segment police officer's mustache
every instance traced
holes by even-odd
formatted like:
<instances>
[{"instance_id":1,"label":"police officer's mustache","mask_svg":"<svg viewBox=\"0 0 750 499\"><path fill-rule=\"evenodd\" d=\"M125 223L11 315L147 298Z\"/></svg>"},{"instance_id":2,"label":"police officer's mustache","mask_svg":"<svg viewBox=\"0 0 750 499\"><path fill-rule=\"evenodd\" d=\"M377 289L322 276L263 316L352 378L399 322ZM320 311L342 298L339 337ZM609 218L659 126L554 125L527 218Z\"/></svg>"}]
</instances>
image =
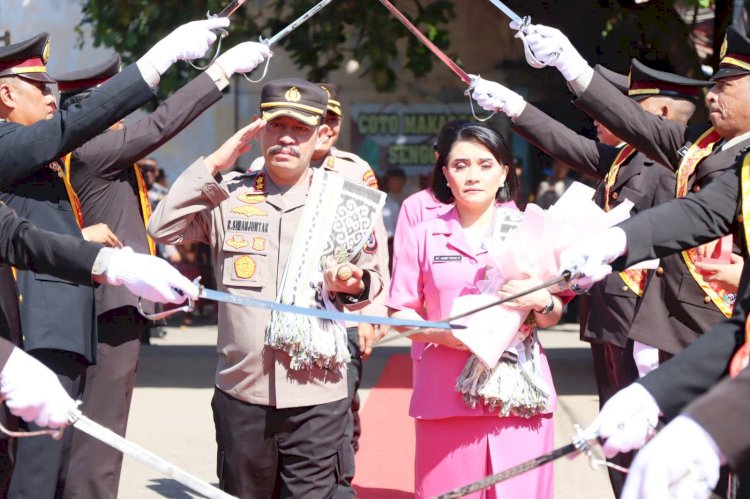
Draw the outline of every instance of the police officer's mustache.
<instances>
[{"instance_id":1,"label":"police officer's mustache","mask_svg":"<svg viewBox=\"0 0 750 499\"><path fill-rule=\"evenodd\" d=\"M300 157L301 153L300 149L297 147L292 145L288 146L277 145L271 147L268 151L269 155L273 155L279 153L290 155L297 157Z\"/></svg>"}]
</instances>

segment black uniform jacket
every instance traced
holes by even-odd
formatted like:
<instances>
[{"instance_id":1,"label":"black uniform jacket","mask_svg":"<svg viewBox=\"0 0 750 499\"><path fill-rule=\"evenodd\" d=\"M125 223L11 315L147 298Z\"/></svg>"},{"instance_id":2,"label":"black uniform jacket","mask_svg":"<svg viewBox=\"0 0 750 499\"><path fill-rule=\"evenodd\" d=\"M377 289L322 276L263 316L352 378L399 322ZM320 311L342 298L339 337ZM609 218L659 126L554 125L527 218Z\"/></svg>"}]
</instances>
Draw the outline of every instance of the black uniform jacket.
<instances>
[{"instance_id":1,"label":"black uniform jacket","mask_svg":"<svg viewBox=\"0 0 750 499\"><path fill-rule=\"evenodd\" d=\"M630 337L673 354L677 353L716 323L727 318L712 302L706 303L707 297L691 275L681 255L675 254L661 259L660 266L664 271L661 275L656 274L652 280L661 280L664 303L668 312L666 316L659 310L650 308L656 301L644 302L633 324ZM709 123L692 126L685 126L671 120L667 120L647 112L631 99L625 96L599 75L595 73L588 89L575 101L576 105L592 117L606 126L616 135L656 161L673 169L677 168L685 150L709 128ZM700 163L694 175L689 178L689 189L696 193L723 172L734 165L741 150L750 144L749 139L720 152L718 148ZM735 253L740 253L738 242L741 234L735 234Z\"/></svg>"},{"instance_id":2,"label":"black uniform jacket","mask_svg":"<svg viewBox=\"0 0 750 499\"><path fill-rule=\"evenodd\" d=\"M523 112L515 119L513 130L551 156L563 162L580 172L600 179L594 199L598 206L604 207L605 184L604 180L621 148L609 146L579 135L533 106L527 103ZM582 338L588 341L605 342L622 347L626 346L629 331L636 313L638 296L626 286L619 273L612 273L603 281L593 286L590 292L588 318L582 318ZM658 204L674 198L675 180L673 172L649 159L641 153L637 152L622 164L609 194L609 204L612 208L627 199L634 203L632 213L637 213ZM659 300L653 307L664 307L659 291L646 289L643 300Z\"/></svg>"},{"instance_id":3,"label":"black uniform jacket","mask_svg":"<svg viewBox=\"0 0 750 499\"><path fill-rule=\"evenodd\" d=\"M744 266L733 315L730 319L719 322L677 356L640 380L657 401L667 419L672 419L691 402L696 401L685 410L711 434L733 466L748 465L750 442L747 424L750 413L750 373L747 368L732 382L722 383L722 388L699 400L695 400L726 376L731 357L744 341L744 326L750 306L750 265ZM737 217L740 200L740 168L733 167L721 175L698 193L690 193L686 197L666 203L619 224L627 234L628 253L612 264L617 268L650 258L661 256L704 243L743 227ZM736 397L727 397L725 389L741 390ZM743 240L743 250L747 259L747 246Z\"/></svg>"},{"instance_id":4,"label":"black uniform jacket","mask_svg":"<svg viewBox=\"0 0 750 499\"><path fill-rule=\"evenodd\" d=\"M9 265L22 269L27 269L46 274L54 274L58 277L84 285L92 285L91 273L94 262L103 245L84 241L79 238L57 234L38 229L27 220L20 218L7 206L0 204L0 261L5 264L0 269L0 282L9 292L0 294L0 337L7 339L16 344L20 344L21 335L15 286Z\"/></svg>"},{"instance_id":5,"label":"black uniform jacket","mask_svg":"<svg viewBox=\"0 0 750 499\"><path fill-rule=\"evenodd\" d=\"M221 93L211 78L203 73L168 98L152 113L119 131L108 131L92 139L74 151L71 160L71 182L80 199L86 226L105 222L125 246L130 246L135 252L147 254L149 250L145 225L141 209L137 182L133 166L136 161L148 155L165 143L187 126L204 111L221 98ZM96 289L96 313L100 315L110 310L125 306L136 306L138 298L124 287L102 286ZM144 301L143 306L148 311L153 311L153 305Z\"/></svg>"},{"instance_id":6,"label":"black uniform jacket","mask_svg":"<svg viewBox=\"0 0 750 499\"><path fill-rule=\"evenodd\" d=\"M0 182L1 187L0 198L20 216L28 219L38 227L56 233L82 238L64 184L54 171L47 166L153 98L153 92L143 79L137 67L132 65L92 92L88 98L65 111L57 111L52 119L26 126L5 122L0 123ZM79 354L89 361L94 361L96 338L93 290L40 271L20 271L18 275L17 285L21 296L20 315L27 350L44 348L65 350ZM11 287L2 285L3 293L14 293Z\"/></svg>"}]
</instances>

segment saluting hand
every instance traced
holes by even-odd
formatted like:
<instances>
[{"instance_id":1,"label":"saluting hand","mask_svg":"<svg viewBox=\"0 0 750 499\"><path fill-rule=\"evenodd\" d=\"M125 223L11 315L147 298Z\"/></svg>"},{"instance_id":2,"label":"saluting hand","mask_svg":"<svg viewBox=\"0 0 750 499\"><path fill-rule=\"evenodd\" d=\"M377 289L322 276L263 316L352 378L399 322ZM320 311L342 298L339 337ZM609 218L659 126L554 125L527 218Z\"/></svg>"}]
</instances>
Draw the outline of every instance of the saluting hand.
<instances>
[{"instance_id":1,"label":"saluting hand","mask_svg":"<svg viewBox=\"0 0 750 499\"><path fill-rule=\"evenodd\" d=\"M204 161L209 168L213 176L231 168L235 163L238 157L251 149L250 141L254 139L265 126L266 122L260 118L256 117L253 122L238 131L213 153L206 157Z\"/></svg>"}]
</instances>

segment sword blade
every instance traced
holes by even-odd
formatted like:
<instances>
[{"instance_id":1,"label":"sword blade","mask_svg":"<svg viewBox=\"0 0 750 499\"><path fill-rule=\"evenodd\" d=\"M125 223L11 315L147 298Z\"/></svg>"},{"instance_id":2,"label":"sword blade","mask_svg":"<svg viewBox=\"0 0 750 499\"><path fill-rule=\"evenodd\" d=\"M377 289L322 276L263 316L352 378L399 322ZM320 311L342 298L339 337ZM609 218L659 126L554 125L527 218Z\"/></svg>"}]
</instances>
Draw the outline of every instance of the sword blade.
<instances>
[{"instance_id":1,"label":"sword blade","mask_svg":"<svg viewBox=\"0 0 750 499\"><path fill-rule=\"evenodd\" d=\"M278 33L274 35L269 39L264 41L269 46L281 40L313 16L330 3L333 0L322 0L301 16Z\"/></svg>"},{"instance_id":2,"label":"sword blade","mask_svg":"<svg viewBox=\"0 0 750 499\"><path fill-rule=\"evenodd\" d=\"M216 17L229 17L248 0L233 0L230 4L225 7Z\"/></svg>"},{"instance_id":3,"label":"sword blade","mask_svg":"<svg viewBox=\"0 0 750 499\"><path fill-rule=\"evenodd\" d=\"M73 426L77 429L118 450L123 453L136 459L158 470L167 477L171 478L210 499L230 499L234 497L201 480L136 444L127 440L76 411L72 417L76 419Z\"/></svg>"},{"instance_id":4,"label":"sword blade","mask_svg":"<svg viewBox=\"0 0 750 499\"><path fill-rule=\"evenodd\" d=\"M526 462L504 471L486 478L440 495L435 499L452 499L459 498L477 491L485 489L491 486L536 468L567 455L582 452L574 442L563 447L554 450L549 453Z\"/></svg>"},{"instance_id":5,"label":"sword blade","mask_svg":"<svg viewBox=\"0 0 750 499\"><path fill-rule=\"evenodd\" d=\"M468 85L472 85L472 80L470 76L452 60L416 27L394 6L387 0L379 0L391 13L437 57L447 66L463 81Z\"/></svg>"},{"instance_id":6,"label":"sword blade","mask_svg":"<svg viewBox=\"0 0 750 499\"><path fill-rule=\"evenodd\" d=\"M311 316L332 320L341 320L361 323L408 327L446 329L463 328L463 326L455 325L445 322L424 321L355 314L322 309L303 307L243 296L234 295L210 289L202 288L198 297L232 304L262 309L267 309Z\"/></svg>"},{"instance_id":7,"label":"sword blade","mask_svg":"<svg viewBox=\"0 0 750 499\"><path fill-rule=\"evenodd\" d=\"M492 307L500 305L532 293L536 291L550 287L570 280L571 276L571 272L567 270L560 276L549 280L538 285L498 300L457 315L447 318L444 322L449 323L453 329L459 329L460 324L454 324L454 321L458 320L477 313ZM394 334L375 342L375 346L391 342L397 339L411 336L418 333L423 332L423 328L412 330Z\"/></svg>"},{"instance_id":8,"label":"sword blade","mask_svg":"<svg viewBox=\"0 0 750 499\"><path fill-rule=\"evenodd\" d=\"M521 26L524 20L519 16L512 10L500 0L488 0L494 5L513 21L517 23Z\"/></svg>"}]
</instances>

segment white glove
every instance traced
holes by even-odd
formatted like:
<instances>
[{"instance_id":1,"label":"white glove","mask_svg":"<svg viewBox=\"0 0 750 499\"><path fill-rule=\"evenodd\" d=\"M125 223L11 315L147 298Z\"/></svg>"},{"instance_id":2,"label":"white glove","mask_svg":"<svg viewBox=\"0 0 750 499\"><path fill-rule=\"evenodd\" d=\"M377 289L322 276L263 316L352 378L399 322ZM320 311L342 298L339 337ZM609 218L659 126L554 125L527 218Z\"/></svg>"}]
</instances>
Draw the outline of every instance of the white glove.
<instances>
[{"instance_id":1,"label":"white glove","mask_svg":"<svg viewBox=\"0 0 750 499\"><path fill-rule=\"evenodd\" d=\"M66 393L55 374L40 362L20 349L14 348L5 365L0 372L0 392L10 412L28 422L33 422L42 427L59 428L67 425L68 415L77 408L77 403Z\"/></svg>"},{"instance_id":2,"label":"white glove","mask_svg":"<svg viewBox=\"0 0 750 499\"><path fill-rule=\"evenodd\" d=\"M687 416L678 416L638 453L629 470L622 494L620 499L632 499L663 498L670 497L688 499L707 498L719 479L719 470L723 457L712 437L697 423Z\"/></svg>"},{"instance_id":3,"label":"white glove","mask_svg":"<svg viewBox=\"0 0 750 499\"><path fill-rule=\"evenodd\" d=\"M136 295L153 302L169 303L182 303L189 297L196 299L199 291L198 287L182 275L173 267L163 259L149 255L134 253L130 246L114 251L106 268L105 273L108 283L114 285L125 285L129 291Z\"/></svg>"},{"instance_id":4,"label":"white glove","mask_svg":"<svg viewBox=\"0 0 750 499\"><path fill-rule=\"evenodd\" d=\"M653 396L639 383L633 383L617 393L609 400L605 404L594 422L585 430L585 434L598 433L600 440L603 441L602 448L606 457L610 458L620 453L628 452L641 447L654 435L659 416L660 410Z\"/></svg>"},{"instance_id":5,"label":"white glove","mask_svg":"<svg viewBox=\"0 0 750 499\"><path fill-rule=\"evenodd\" d=\"M201 58L207 53L210 46L217 38L217 34L211 31L229 26L229 18L222 17L190 22L179 27L154 45L142 58L150 63L160 74L164 74L177 60L191 60Z\"/></svg>"},{"instance_id":6,"label":"white glove","mask_svg":"<svg viewBox=\"0 0 750 499\"><path fill-rule=\"evenodd\" d=\"M625 232L618 227L612 227L587 237L574 244L560 253L560 273L566 270L575 271L582 275L571 282L580 289L585 290L606 277L612 270L610 263L627 251L627 240Z\"/></svg>"},{"instance_id":7,"label":"white glove","mask_svg":"<svg viewBox=\"0 0 750 499\"><path fill-rule=\"evenodd\" d=\"M589 65L573 46L567 37L560 30L542 25L531 25L526 29L524 38L529 48L540 62L557 68L568 82L579 77Z\"/></svg>"},{"instance_id":8,"label":"white glove","mask_svg":"<svg viewBox=\"0 0 750 499\"><path fill-rule=\"evenodd\" d=\"M501 111L509 117L512 118L521 113L524 107L525 101L520 95L500 84L477 77L473 77L474 81L472 97L485 111Z\"/></svg>"},{"instance_id":9,"label":"white glove","mask_svg":"<svg viewBox=\"0 0 750 499\"><path fill-rule=\"evenodd\" d=\"M227 77L231 76L235 73L246 73L250 72L272 55L270 48L266 44L254 42L244 42L230 49L219 56L216 62L224 71Z\"/></svg>"}]
</instances>

